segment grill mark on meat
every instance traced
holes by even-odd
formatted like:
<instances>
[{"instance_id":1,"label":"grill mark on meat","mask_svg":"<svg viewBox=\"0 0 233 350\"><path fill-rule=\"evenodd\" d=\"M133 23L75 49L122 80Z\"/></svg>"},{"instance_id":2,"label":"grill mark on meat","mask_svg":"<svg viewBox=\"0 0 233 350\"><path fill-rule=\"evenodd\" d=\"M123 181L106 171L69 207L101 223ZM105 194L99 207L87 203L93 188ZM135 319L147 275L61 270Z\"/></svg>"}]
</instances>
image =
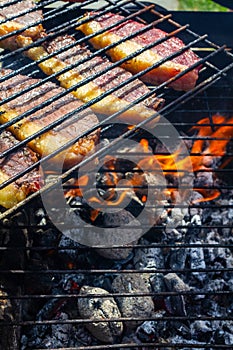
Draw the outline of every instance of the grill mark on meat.
<instances>
[{"instance_id":1,"label":"grill mark on meat","mask_svg":"<svg viewBox=\"0 0 233 350\"><path fill-rule=\"evenodd\" d=\"M91 105L92 110L100 115L112 115L118 112L117 120L132 124L138 123L157 114L153 111L158 109L164 103L163 99L156 98L155 96L147 99L146 104L155 108L153 109L148 107L142 103L135 105L129 107L129 101L126 100L126 95L128 100L133 94L132 89L134 90L136 86L132 84L128 89L127 95L122 88L121 92L124 99L120 98L113 94L108 95ZM102 84L98 85L92 82L89 82L82 86L80 86L72 91L73 95L84 102L91 102L94 98L99 98L102 94L106 94L108 90L103 89ZM84 78L77 69L71 69L71 70L56 77L63 88L71 88L78 83L83 82ZM63 69L68 67L68 64L55 57L49 59L38 64L44 73L48 75L60 73L59 72ZM9 43L5 43L4 48L14 50L15 46L22 48L25 48L35 42L35 38L22 34L15 36L14 47ZM35 61L43 59L48 56L48 52L42 46L38 46L25 51L25 55ZM9 28L7 28L5 32L9 32L17 28L16 23L9 20ZM46 36L43 27L39 37ZM142 86L137 86L137 92L142 92ZM121 113L120 114L121 110L126 110Z\"/></svg>"},{"instance_id":2,"label":"grill mark on meat","mask_svg":"<svg viewBox=\"0 0 233 350\"><path fill-rule=\"evenodd\" d=\"M18 179L14 182L0 190L0 205L8 209L24 199L30 194L39 190L43 184L43 180L41 175L38 169L34 169L29 172ZM23 147L5 157L0 159L0 184L14 176L19 174L38 161L38 156L28 147ZM3 152L16 145L19 143L9 131L3 131L0 136L0 148L2 152Z\"/></svg>"},{"instance_id":3,"label":"grill mark on meat","mask_svg":"<svg viewBox=\"0 0 233 350\"><path fill-rule=\"evenodd\" d=\"M14 16L19 15L24 12L35 8L35 4L34 1L28 0L18 1L17 3L7 6L9 2L9 0L1 0L1 5L6 5L5 7L1 8L0 13L5 19L7 19ZM38 10L31 12L16 18L15 21L24 25L24 26L32 24L37 21L43 20L42 19L42 12L41 10Z\"/></svg>"},{"instance_id":4,"label":"grill mark on meat","mask_svg":"<svg viewBox=\"0 0 233 350\"><path fill-rule=\"evenodd\" d=\"M106 69L109 71L94 79L92 82L104 90L107 91L117 86L133 76L133 75L120 67L112 68L112 65L107 58L96 56L81 64L75 69L85 78L87 78ZM123 87L113 92L112 94L117 97L125 100L130 103L135 101L138 98L143 96L149 92L149 90L145 84L138 79L135 80L127 84ZM60 54L57 55L58 58L68 64L74 64L83 59L88 58L92 54L88 47L79 45L78 44L73 47ZM75 38L65 35L56 38L49 43L44 44L48 53L55 53L60 49L75 42ZM148 107L158 109L164 101L153 96L150 97L142 102Z\"/></svg>"},{"instance_id":5,"label":"grill mark on meat","mask_svg":"<svg viewBox=\"0 0 233 350\"><path fill-rule=\"evenodd\" d=\"M135 57L122 64L123 67L134 74L142 71L160 60L181 49L186 45L177 37L172 37ZM151 84L158 85L175 76L200 60L198 56L189 49L175 58L162 64L158 67L143 75L141 79L146 82ZM146 32L136 36L132 39L126 41L107 51L107 53L114 62L126 57L130 54L153 42L166 36L168 34L157 28L152 28ZM144 28L144 24L131 20L126 20L125 22L117 26L112 29L94 37L89 40L93 46L97 49L103 48L120 40L124 37L140 29ZM125 17L111 13L109 13L81 25L77 29L82 31L86 35L92 34L125 18ZM170 84L170 86L177 90L189 90L194 87L198 78L200 67L194 69L186 74L182 77Z\"/></svg>"},{"instance_id":6,"label":"grill mark on meat","mask_svg":"<svg viewBox=\"0 0 233 350\"><path fill-rule=\"evenodd\" d=\"M3 36L13 31L25 28L26 26L31 25L36 22L43 20L42 11L40 10L36 10L36 6L34 2L30 0L26 0L20 1L14 4L7 6L9 0L1 0L1 5L6 5L6 6L0 9L0 21L6 20L14 16L18 15L26 10L35 9L35 11L28 13L18 17L13 20L10 20L5 23L0 24L0 35ZM27 29L21 35L32 37L35 41L39 34L44 30L42 24L38 24ZM7 48L14 51L18 47L16 42L17 34L4 40L0 41L0 47Z\"/></svg>"},{"instance_id":7,"label":"grill mark on meat","mask_svg":"<svg viewBox=\"0 0 233 350\"><path fill-rule=\"evenodd\" d=\"M49 54L43 46L39 46L28 49L25 53L26 56L35 61L42 60L38 65L43 72L48 75L55 74L57 79L60 83L61 86L67 89L74 89L70 92L76 97L84 102L91 102L91 109L101 117L104 115L110 116L117 113L117 117L116 120L133 125L143 121L148 118L154 118L150 125L151 128L156 124L160 117L153 109L149 108L141 103L131 105L126 101L115 96L102 89L91 81L83 84L84 78L76 69L69 69L69 65L56 57L56 56L45 59ZM31 38L18 35L17 42L20 47L26 48L33 43ZM65 69L66 73L59 73ZM80 86L76 87L77 83ZM96 102L92 103L93 99Z\"/></svg>"},{"instance_id":8,"label":"grill mark on meat","mask_svg":"<svg viewBox=\"0 0 233 350\"><path fill-rule=\"evenodd\" d=\"M19 74L11 78L0 83L0 99L2 101L16 93L21 92L21 95L5 104L3 104L0 108L4 112L0 117L0 122L4 123L23 113L28 111L32 108L39 106L44 102L60 93L64 91L63 89L50 82L43 83L42 85L24 93L24 89L34 84L39 81ZM78 112L63 123L29 142L29 146L41 156L45 156L55 151L60 147L88 130L99 123L97 118L90 109L85 109L84 111ZM26 138L62 117L83 105L82 103L71 95L67 94L46 106L40 108L35 112L11 126L10 130L18 139L22 140ZM87 136L82 138L66 151L53 158L54 163L59 162L59 165L65 154L65 167L69 167L80 162L84 156L94 149L95 144L99 141L99 130L96 131ZM5 76L11 71L7 70L2 70L0 76Z\"/></svg>"}]
</instances>

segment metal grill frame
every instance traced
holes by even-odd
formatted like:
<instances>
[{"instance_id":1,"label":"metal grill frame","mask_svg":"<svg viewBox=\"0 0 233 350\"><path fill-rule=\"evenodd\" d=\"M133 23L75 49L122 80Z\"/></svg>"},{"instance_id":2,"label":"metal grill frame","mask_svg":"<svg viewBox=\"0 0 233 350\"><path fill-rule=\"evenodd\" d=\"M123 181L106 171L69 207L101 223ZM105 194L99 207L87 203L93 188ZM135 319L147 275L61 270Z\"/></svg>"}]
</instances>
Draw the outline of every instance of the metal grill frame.
<instances>
[{"instance_id":1,"label":"metal grill frame","mask_svg":"<svg viewBox=\"0 0 233 350\"><path fill-rule=\"evenodd\" d=\"M200 41L205 43L205 45L213 50L211 53L206 55L202 61L206 69L215 72L212 76L209 76L198 84L193 90L188 92L179 94L167 104L158 112L169 117L174 110L175 114L178 108L195 97L205 93L206 89L210 87L221 80L229 70L233 67L233 63L226 64L228 65L220 68L214 66L210 61L217 55L223 55L231 62L233 57L230 53L225 50L225 47L219 47L208 40L206 35L201 37L189 30L187 26L181 26L172 20L171 20L169 15L167 16L160 15L161 21L168 20L170 24L174 25L177 29L175 29L175 33L177 33L184 30L194 37L194 41L188 44L186 48ZM99 269L85 270L85 269L62 270L54 269L56 270L38 271L38 274L51 273L57 274L74 273L94 274L117 273L147 273L167 273L172 272L183 273L183 270L153 269L144 271L140 270L129 270ZM42 191L51 190L56 187L60 181L65 182L84 164L97 156L102 156L108 153L109 145L108 145L97 152L84 161L70 169L60 176L57 181L43 188ZM156 343L137 344L122 344L112 345L88 346L79 347L80 350L94 349L117 349L124 348L129 349L135 347L141 348L145 347L150 348L158 347L156 348L174 347L174 344L167 344ZM55 320L39 321L30 321L4 322L3 326L14 326L18 327L27 326L38 324L39 325L63 323L86 323L93 322L90 320L75 319L77 320L59 321ZM1 214L0 219L5 219L16 213L28 205L34 199L36 200L41 191L39 191L32 195L15 207ZM51 295L9 295L9 299L14 300L21 300L29 298L41 298L46 300L48 298L79 298L79 294L66 295ZM133 129L126 132L116 139L111 146L122 142L123 144L125 138L130 137L141 127L147 124L151 120L145 120L134 127ZM166 91L163 90L167 87L168 81L160 86L155 87L151 90L151 94L155 92L159 93L159 97L166 95ZM213 345L208 344L199 346L200 345L195 344L195 348L231 349L230 347L225 345ZM51 249L60 249L57 247L19 247L20 250L29 251L37 250L40 251ZM35 271L15 269L10 271L12 274L21 275L34 274ZM193 295L196 293L192 291L179 293L171 292L162 293L161 296L176 295ZM0 185L0 189L22 176L25 173L21 173L5 183ZM175 344L175 348L193 348L193 344ZM190 316L186 317L173 317L166 317L163 319L193 320ZM116 5L114 1L108 1L109 4L106 10L107 12L111 7L115 8L122 6L119 4ZM101 121L96 127L91 129L86 133L78 137L80 138L102 126ZM30 140L22 141L15 149L8 151L11 152L25 145ZM178 246L185 248L196 247L199 245L193 244L184 244ZM0 247L0 251L5 251L17 249L16 247ZM223 295L232 295L232 293L228 291L222 292L213 292L214 295L220 294ZM205 269L204 272L218 272L223 271L220 269ZM71 4L66 4L62 7L65 11L69 11ZM61 24L61 32L66 32L67 30L66 24ZM104 122L113 120L117 115L107 117ZM97 51L93 55L103 54L107 49ZM70 146L74 142L73 141L61 148L58 152ZM9 275L9 270L0 270L3 275ZM40 161L26 170L29 171L40 164ZM57 16L57 9L51 9L52 15ZM74 114L72 113L61 119L61 122L70 117ZM49 1L45 1L39 6L43 7L45 3L51 3L55 2L50 0ZM7 58L14 57L15 53L7 53ZM36 67L36 63L29 63L30 69ZM199 320L214 319L211 317L200 317ZM139 7L144 6L140 2L132 1ZM86 104L83 108L90 106L97 101L91 101L91 103ZM121 318L116 320L129 321L134 319ZM215 320L226 320L226 317L215 318ZM145 246L136 245L132 247L136 249ZM51 80L51 76L42 80L42 83L47 80ZM73 87L65 92L64 95L71 91L76 87ZM215 128L210 116L210 126ZM46 131L55 126L54 124L41 132ZM229 248L229 245L219 245L217 246ZM106 319L105 322L110 322L115 321L112 319ZM150 292L149 294L141 293L145 296L155 294ZM113 293L107 296L112 296L114 297L118 295ZM69 347L67 350L75 350L76 348ZM19 73L27 68L23 67L22 70L16 71ZM3 130L6 126L0 126L0 130ZM193 270L186 269L185 272L192 272ZM161 242L157 247L164 247ZM2 156L3 157L10 153L5 152ZM14 0L8 4L10 4L18 2ZM21 49L17 53L21 53L25 50ZM233 269L228 268L227 271L232 272ZM195 272L203 272L203 270L195 270ZM76 7L79 8L83 8L81 4ZM23 115L18 118L21 119L27 115ZM226 189L233 188L230 186L226 186ZM112 66L119 66L118 62ZM156 247L156 244L152 244L151 247ZM209 243L206 248L212 247ZM147 320L149 318L141 319L141 321ZM49 18L45 18L45 22L49 20ZM139 77L143 74L139 74L135 77ZM39 133L32 137L37 137L40 133ZM88 3L94 3L94 1L89 1ZM131 13L128 9L124 11ZM196 294L205 294L203 293L197 292ZM67 70L73 67L68 66ZM27 223L24 228L28 228ZM3 53L2 58L6 57ZM125 1L126 4L131 1ZM72 247L67 247L64 249L68 249ZM42 162L49 158L51 157L42 160ZM171 245L171 247L175 247L175 245ZM230 316L229 320L233 320ZM41 108L41 105L36 107ZM28 226L33 228L33 225ZM44 38L40 41L43 42ZM155 117L158 115L156 112ZM193 123L189 123L190 126ZM124 296L128 296L126 293ZM135 296L140 294L134 294ZM98 295L102 297L104 295ZM2 296L1 299L5 299ZM207 113L211 114L210 111ZM76 26L74 21L74 26ZM143 99L147 97L146 95Z\"/></svg>"},{"instance_id":2,"label":"metal grill frame","mask_svg":"<svg viewBox=\"0 0 233 350\"><path fill-rule=\"evenodd\" d=\"M182 94L181 96L170 103L165 105L159 112L164 115L178 104L182 103L205 89L223 76L233 65L231 61L232 56L229 52L225 51L225 46L219 47L208 40L207 35L199 36L188 29L188 26L181 26L170 19L170 15L165 16L152 9L153 5L146 7L142 4L134 0L133 4L139 7L135 14L130 12L127 8L122 10L128 14L130 18L134 17L138 18L140 14L148 11L154 15L158 16L155 21L157 23L166 21L177 29L170 33L168 37L172 36L184 31L195 38L194 40L187 44L182 51L192 47L200 43L209 48L212 52L188 69L166 82L152 89L150 93L137 100L133 103L129 104L129 108L145 99L155 93L159 96L163 96L164 90L168 84L182 76L202 63L215 72L212 76L202 81L191 91ZM31 140L35 138L59 124L70 118L73 114L86 108L110 94L119 88L116 88L105 93L101 96L85 104L75 111L64 116L59 120L36 133L8 151L2 153L1 158L5 156L25 145ZM66 149L72 144L96 129L106 122L110 122L120 114L123 110L109 117L87 132L73 140L50 155L45 157L36 163L23 173L18 174L0 185L0 189L10 184L27 172L31 170L51 158L56 154ZM48 37L39 40L34 44L30 45L28 48L39 45L45 41L65 32L69 29L77 26L76 17L67 27L65 22L61 24L61 28L53 28L54 35L48 32ZM210 61L214 56L219 54L223 51L229 59L229 64L222 68L215 67ZM44 21L50 21L59 14L64 13L70 10L70 5L66 4L60 9L51 9L44 17ZM30 196L13 208L0 215L0 219L6 217L25 205L31 198L38 196L41 191L45 191L47 187ZM75 64L67 66L64 70L43 79L35 85L37 86L75 67L79 64L84 62L88 59L84 59ZM11 125L32 113L43 106L40 105L19 116L12 121L0 126L0 131ZM122 9L122 3L115 3L110 0L108 5L103 7L101 14L118 9ZM37 62L33 62L15 71L15 74L20 73L28 68L33 69L37 64L55 55L51 54L44 59ZM134 133L136 129L150 122L150 119L148 119L139 124L133 129L121 136L120 139L130 137ZM179 51L154 64L148 71L156 67L164 62L177 56L182 53ZM88 78L82 82L65 91L60 95L65 95L77 88L92 80ZM4 55L0 58L7 59L12 58L18 53L23 53L26 49L19 49L14 52ZM15 34L21 33L24 30L35 25L33 24L14 33L14 32L2 37L3 40ZM106 48L97 51L89 58L102 54L111 47L116 45L111 45ZM116 67L135 55L131 55L119 62L112 64L112 67ZM62 182L67 181L70 176L71 170L62 175ZM77 40L77 44L85 42L94 35L91 35ZM144 71L133 76L127 83L143 75ZM51 4L54 2L50 0L41 3L38 8L42 8L46 3ZM153 46L168 39L164 38L150 45ZM83 165L82 163L72 168L73 172ZM131 2L128 0L122 2L125 6ZM58 50L57 53L63 52L66 48ZM128 36L119 41L122 42L128 39ZM103 32L110 28L105 28L99 32ZM9 100L15 98L18 94L12 96ZM98 154L98 156L104 151L104 147ZM46 101L45 106L53 101ZM79 10L82 5L76 5ZM159 114L155 112L155 116L151 119L153 119ZM137 54L146 50L141 49ZM92 78L102 75L100 73ZM62 96L58 95L53 100ZM136 36L133 33L130 37ZM69 45L68 48L72 47L74 45ZM9 5L16 2L12 1Z\"/></svg>"}]
</instances>

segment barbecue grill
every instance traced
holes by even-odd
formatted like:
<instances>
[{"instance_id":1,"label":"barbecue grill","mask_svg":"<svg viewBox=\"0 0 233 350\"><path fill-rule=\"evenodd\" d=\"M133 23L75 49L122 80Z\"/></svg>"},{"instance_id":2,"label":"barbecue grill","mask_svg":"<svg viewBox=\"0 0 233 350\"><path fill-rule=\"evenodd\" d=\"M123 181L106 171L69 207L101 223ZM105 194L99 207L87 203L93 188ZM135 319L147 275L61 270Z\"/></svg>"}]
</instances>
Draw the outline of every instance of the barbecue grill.
<instances>
[{"instance_id":1,"label":"barbecue grill","mask_svg":"<svg viewBox=\"0 0 233 350\"><path fill-rule=\"evenodd\" d=\"M1 256L0 312L1 344L3 349L196 349L231 349L233 341L232 296L233 285L232 267L232 143L226 134L215 135L220 125L215 115L224 116L220 126L233 127L229 122L233 107L233 77L232 72L233 58L229 44L220 46L211 41L207 35L196 34L189 25L181 25L165 10L151 4L126 0L121 2L108 0L100 4L92 0L81 4L46 0L37 3L37 8L43 10L43 21L48 37L39 39L35 46L60 34L69 34L75 36L77 44L88 40L75 30L78 21L87 10L98 8L100 15L110 11L149 24L154 22L169 34L167 38L174 35L182 39L186 45L184 50L190 48L199 55L200 61L187 70L202 66L196 87L187 93L169 89L169 83L187 73L183 73L158 86L149 86L150 92L133 103L138 103L154 94L165 101L164 106L149 119L132 126L116 123L117 114L105 118L78 138L83 137L101 127L100 145L96 151L78 164L60 174L48 174L44 187L11 208L1 210ZM178 210L187 209L177 227L167 230L168 223L161 220L152 225L147 221L139 224L145 234L134 242L130 241L123 245L85 245L63 232L70 229L63 221L67 210L55 202L53 209L58 222L51 221L44 208L47 193L54 195L62 182L66 191L77 190L76 179L80 170L98 158L99 165L110 154L119 158L113 170L111 162L98 167L99 191L104 196L116 187L103 181L106 175L135 173L135 159L143 160L148 155L135 147L128 163L128 139L137 142L146 139L155 153L167 155L168 150L162 146L170 135L159 135L160 142L148 131L150 123L161 115L161 130L169 130L173 126L178 132L178 140L188 146L196 141L227 141L226 152L220 156L206 153L211 158L217 158L216 167L198 169L199 180L195 176L194 185L195 194L207 189L211 195L214 190L220 195L213 199L186 204L180 201L174 208ZM154 312L135 313L131 316L108 314L98 319L82 316L77 307L81 300L91 300L98 311L102 302L113 298L120 305L123 297L129 303L138 298L138 303L153 301ZM39 70L37 62L32 62L22 54L27 49L21 48L12 52L1 51L2 66L13 70L13 76L19 73L41 79L41 84L46 81L55 81L56 74L47 77ZM98 225L102 228L101 215L93 223L89 222L95 212L79 195L68 199L70 211L78 210L85 219L86 225L92 225L94 231ZM124 326L123 332L112 341L93 336L90 325L101 323L109 326L110 332L114 332L115 325L121 321ZM150 287L119 290L113 288L113 281L118 276L126 276L132 285L143 278L150 281ZM0 190L40 165L45 168L46 161L55 155L51 154L0 185ZM143 195L130 201L126 211L136 217L143 207ZM189 131L202 119L202 128L210 128L212 136L204 137ZM102 294L97 288L94 295L81 295L80 290L84 285L107 290L109 294ZM1 158L5 157L28 143L29 139L18 143L15 147L3 152ZM149 185L141 184L134 187L136 192L147 194ZM172 211L174 204L167 202L165 206L166 212ZM205 174L211 174L214 180L206 184ZM178 182L166 184L167 189L179 186ZM92 53L105 56L106 48ZM83 109L93 106L96 100L84 104ZM58 149L60 153L79 138ZM86 190L85 184L78 183L78 189ZM138 228L135 222L129 227L136 232ZM36 105L30 112L41 109L42 105ZM9 123L0 126L1 131L9 127ZM157 208L164 210L164 203L157 204ZM123 182L118 191L128 188ZM91 166L90 171L96 180L96 173ZM149 210L154 210L155 204L149 203ZM5 39L18 32L12 32L1 39ZM169 172L174 173L174 169L166 169L166 177ZM164 188L160 181L156 188ZM192 155L198 158L203 155L199 153ZM30 138L40 136L39 131ZM51 124L45 132L56 125ZM9 5L18 2L10 0ZM63 93L68 94L74 87ZM118 230L114 222L113 229ZM120 65L115 62L112 67ZM142 75L138 73L133 79Z\"/></svg>"}]
</instances>

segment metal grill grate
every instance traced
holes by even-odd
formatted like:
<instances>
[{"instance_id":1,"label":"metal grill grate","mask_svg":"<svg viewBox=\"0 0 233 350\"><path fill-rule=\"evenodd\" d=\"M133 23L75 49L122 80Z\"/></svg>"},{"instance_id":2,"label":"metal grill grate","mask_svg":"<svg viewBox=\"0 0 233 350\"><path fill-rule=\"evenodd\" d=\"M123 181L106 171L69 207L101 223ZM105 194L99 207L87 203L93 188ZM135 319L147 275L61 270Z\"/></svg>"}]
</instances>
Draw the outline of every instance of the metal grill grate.
<instances>
[{"instance_id":1,"label":"metal grill grate","mask_svg":"<svg viewBox=\"0 0 233 350\"><path fill-rule=\"evenodd\" d=\"M70 244L60 247L56 243L60 233L56 232L56 239L39 240L40 231L53 233L53 226L48 222L39 222L34 213L40 206L39 195L43 192L54 189L62 182L66 182L75 175L78 169L96 157L104 157L114 146L124 144L125 139L133 137L150 121L144 120L130 130L121 132L109 144L105 145L87 159L65 172L43 188L9 210L3 211L0 217L2 221L1 245L0 250L3 256L1 271L2 282L10 285L7 297L17 311L13 320L8 317L0 323L3 332L17 330L19 339L28 332L31 326L35 331L35 335L43 334L45 327L61 325L71 325L78 326L92 323L93 320L74 317L67 320L57 319L45 312L44 318L35 313L27 315L24 310L27 305L32 305L33 301L42 307L51 301L55 304L53 309L59 309L63 302L74 302L83 297L78 293L77 288L70 292L55 289L51 292L50 283L57 285L54 281L61 279L65 276L78 276L83 275L85 279L93 281L100 276L111 280L115 276L123 274L133 275L162 274L174 273L185 279L198 273L208 276L232 276L233 266L208 266L204 268L188 266L182 267L170 266L140 269L127 265L127 261L120 264L106 260L102 262L78 260L80 266L68 266L59 263L60 251L77 251L83 258L95 254L95 249L83 246ZM159 24L169 32L168 36L179 35L187 44L184 49L192 48L200 55L202 67L197 85L191 92L177 92L167 88L172 79L156 87L151 86L149 93L133 103L139 103L156 92L157 96L165 99L166 103L159 112L181 132L180 139L186 141L193 141L193 135L189 137L187 132L201 118L208 117L208 123L202 126L210 126L214 130L217 126L211 117L217 112L227 116L232 115L233 106L232 99L232 77L229 71L233 66L231 53L209 41L206 35L200 36L194 33L186 26L181 26L171 19L170 15L163 15L154 10L152 5L147 6L137 1L124 1L120 2L106 1L101 9L101 14L111 11L123 13L127 18L135 18L148 21L148 28L154 23ZM222 322L226 324L233 322L230 300L232 296L232 290L228 289L208 291L198 289L189 291L170 291L123 293L110 293L106 296L96 293L95 298L151 296L159 300L177 296L193 299L198 297L207 299L222 298L229 307L229 315L209 314L204 309L203 314L186 315L166 314L161 316L105 318L103 322L148 321L175 322L179 325L188 325L196 321ZM53 5L55 1L43 1L37 5L45 11L43 23L49 36L39 40L33 47L55 37L59 34L70 33L75 36L77 44L86 43L87 39L73 30L77 25L76 21L85 11L84 5L66 3L54 8L44 8L48 4ZM127 343L124 339L113 345L101 343L64 347L56 347L56 349L91 349L209 349L231 349L232 344L196 342L193 338L185 342L180 341L174 342L155 339L151 342L145 341ZM155 241L149 240L146 246L142 244L113 247L123 249L132 248L136 251L146 248L169 250L171 255L178 249L186 251L200 248L207 252L217 248L232 250L232 240L211 243L203 240L201 244L188 239L184 241L171 240L164 243L160 238L165 225L158 224L154 229L158 237ZM1 57L4 67L13 69L12 76L19 73L43 79L26 90L28 91L56 77L60 72L48 77L42 75L37 66L38 62L32 62L22 56L25 49L19 49L14 52L2 52ZM83 105L76 111L69 113L24 141L19 142L16 146L2 153L1 158L5 157L25 145L31 140L72 117L78 111L84 110L111 93L114 89ZM190 227L189 237L198 232L202 236L213 230L224 235L225 230L232 230L231 220L226 223L206 220L204 225ZM75 141L102 126L102 138L116 131L111 123L122 111L100 121L100 123L58 150L59 152L67 148ZM231 201L219 202L211 202L192 204L190 208L215 212L220 205L221 210L231 211L233 206ZM221 187L221 192L232 194L231 166L215 170L216 175L227 179ZM13 182L54 155L51 154L0 185L1 189ZM0 126L1 131L34 112L41 109L43 105L39 105L10 122ZM46 105L67 94L92 79L87 79L44 103ZM92 53L92 57L105 54L106 48ZM224 158L229 161L232 157L231 145ZM65 68L64 72L76 67L87 59ZM41 278L46 280L37 288L32 285ZM87 1L86 6L92 7L96 1ZM48 288L38 293L44 282ZM6 300L6 295L0 295L0 302ZM18 339L15 343L19 348L23 348ZM146 72L131 77L132 81ZM123 61L112 64L112 68L118 66ZM208 189L220 189L216 184ZM152 226L144 224L145 229L149 230ZM123 152L115 155L125 158ZM49 262L43 267L43 259ZM42 349L34 344L31 348ZM173 79L179 79L185 72ZM17 97L16 93L8 101ZM10 261L14 254L16 260ZM156 112L151 120L158 116ZM56 54L66 50L60 49ZM18 2L13 0L9 5ZM103 73L97 73L93 78ZM106 127L106 121L111 125ZM196 136L195 140L202 140ZM96 320L97 324L103 320ZM78 206L75 202L72 207ZM167 258L170 254L164 253ZM151 68L157 67L157 63ZM177 52L174 57L181 53Z\"/></svg>"},{"instance_id":2,"label":"metal grill grate","mask_svg":"<svg viewBox=\"0 0 233 350\"><path fill-rule=\"evenodd\" d=\"M182 52L190 48L198 47L200 51L204 56L200 61L185 71L179 74L175 77L157 87L153 87L150 93L135 101L132 105L140 102L156 92L158 96L165 97L166 101L166 88L168 84L182 76L189 71L201 64L204 66L200 75L200 82L192 91L185 93L166 104L160 113L165 113L173 107L189 98L213 83L226 73L232 66L231 54L225 51L223 47L219 48L214 44L209 42L206 35L200 37L188 29L188 26L181 26L170 19L170 15L164 16L152 9L153 5L146 7L139 3L126 1L122 3L116 3L110 2L101 9L101 15L110 11L123 11L127 19L132 18L140 18L145 17L153 20L152 23L162 23L171 27L169 36L151 44L151 47L166 40L171 36L180 34L184 36L188 36L188 43L182 50ZM51 33L46 38L38 40L32 47L39 45L47 40L51 39L59 34L65 33L74 29L77 25L77 20L81 5L73 6L68 3L58 8L48 10L44 16L44 20L45 24L52 23ZM17 59L17 66L14 72L7 77L19 73L30 75L38 73L37 67L37 63L33 62L27 63L23 60L20 67L18 66L23 57L19 58L18 53L22 53L26 49L19 49L12 53L3 54L1 59L10 69ZM80 107L80 109L66 115L64 117L33 135L24 141L21 141L14 149L3 152L2 157L6 156L14 150L18 149L36 137L53 128L71 117L74 113L82 110L90 106L118 89L118 86L97 98ZM67 94L76 88L84 85L92 79L89 78L47 101L43 104L32 109L0 127L2 130L32 113L62 96ZM88 59L84 59L49 77L44 78L34 86L31 87L32 89L68 70L76 67ZM179 51L157 63L154 64L149 70L153 69L164 62L181 54ZM143 75L145 71L137 74L121 85L126 84ZM227 60L223 66L215 64L215 59L222 61L222 57ZM108 49L101 49L92 54L91 58L103 53ZM5 183L1 184L1 189L17 179L14 177ZM77 44L85 42L92 36L85 38L77 38ZM118 66L128 59L123 59L119 62L112 64L112 68ZM75 43L57 51L58 54L75 45ZM132 12L131 14L128 8L130 5L140 9ZM42 8L47 4L51 4L54 2L50 1L48 2L43 2L37 7ZM68 17L69 21L60 22L60 15ZM104 122L109 122L118 116L114 115L107 118ZM49 56L39 61L38 63L54 56L54 54L50 54ZM71 146L71 142L60 149L60 151ZM6 102L16 98L18 93L9 98ZM54 26L54 22L59 16L59 24ZM12 36L12 33L2 37L2 40ZM103 72L99 72L91 78L99 77ZM36 22L24 28L24 30L29 28L38 23ZM101 123L94 128L90 129L90 132L99 127ZM150 28L152 24L148 24L145 30ZM128 40L127 36L120 41ZM34 168L39 165L35 163L32 168ZM146 49L139 50L138 54ZM21 93L31 90L29 88ZM88 132L79 137L86 136ZM19 174L17 178L22 176L24 174ZM47 157L40 162L46 161ZM129 36L134 37L135 33ZM17 17L12 16L12 20ZM48 28L47 33L51 32ZM20 29L19 33L24 31ZM47 158L53 157L53 154ZM24 206L23 202L20 206ZM101 31L109 29L107 28Z\"/></svg>"}]
</instances>

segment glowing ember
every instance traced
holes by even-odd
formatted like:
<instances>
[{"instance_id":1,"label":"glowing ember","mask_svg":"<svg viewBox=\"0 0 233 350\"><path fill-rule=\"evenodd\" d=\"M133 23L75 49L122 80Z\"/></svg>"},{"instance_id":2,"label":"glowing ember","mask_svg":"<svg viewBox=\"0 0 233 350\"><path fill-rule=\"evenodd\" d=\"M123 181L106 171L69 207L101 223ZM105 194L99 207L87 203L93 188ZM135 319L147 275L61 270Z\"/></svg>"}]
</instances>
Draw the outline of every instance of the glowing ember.
<instances>
[{"instance_id":1,"label":"glowing ember","mask_svg":"<svg viewBox=\"0 0 233 350\"><path fill-rule=\"evenodd\" d=\"M77 196L82 197L83 195L83 187L87 186L89 179L87 175L84 175L77 179L76 179L72 187L75 187L65 192L65 196L66 198L71 197L75 197Z\"/></svg>"},{"instance_id":2,"label":"glowing ember","mask_svg":"<svg viewBox=\"0 0 233 350\"><path fill-rule=\"evenodd\" d=\"M105 176L105 185L109 188L108 195L104 200L104 205L116 206L120 204L124 199L129 188L135 187L145 186L145 179L143 178L141 169L148 169L148 172L159 173L166 177L170 176L181 179L184 177L184 174L203 171L213 172L212 164L214 164L213 159L217 159L225 154L227 145L233 134L233 118L227 119L225 116L215 115L211 117L213 125L210 125L208 118L201 119L191 130L196 132L194 141L188 157L182 158L182 150L180 149L172 154L160 154L148 155L149 151L149 143L147 139L141 139L140 143L142 151L145 153L145 157L139 161L133 175L129 181L124 180L125 191L121 192L117 199L115 196L115 188L123 180L119 178L116 169L116 160L111 156L106 156L104 164L106 169ZM78 196L82 197L82 193L81 187L85 187L88 183L88 175L79 177L75 184L77 187L66 192L66 197ZM217 189L203 188L196 187L195 190L202 194L204 198L197 201L207 201L212 200L218 197L220 193ZM170 197L171 201L175 198L176 194L177 188L170 186L162 191L166 197ZM89 201L101 204L103 199L92 196ZM91 220L94 221L98 215L98 210L93 210ZM142 204L147 201L147 196L143 194L141 197ZM222 167L226 165L226 161Z\"/></svg>"},{"instance_id":3,"label":"glowing ember","mask_svg":"<svg viewBox=\"0 0 233 350\"><path fill-rule=\"evenodd\" d=\"M149 148L149 144L148 140L144 139L141 139L140 143L145 153L147 153Z\"/></svg>"}]
</instances>

